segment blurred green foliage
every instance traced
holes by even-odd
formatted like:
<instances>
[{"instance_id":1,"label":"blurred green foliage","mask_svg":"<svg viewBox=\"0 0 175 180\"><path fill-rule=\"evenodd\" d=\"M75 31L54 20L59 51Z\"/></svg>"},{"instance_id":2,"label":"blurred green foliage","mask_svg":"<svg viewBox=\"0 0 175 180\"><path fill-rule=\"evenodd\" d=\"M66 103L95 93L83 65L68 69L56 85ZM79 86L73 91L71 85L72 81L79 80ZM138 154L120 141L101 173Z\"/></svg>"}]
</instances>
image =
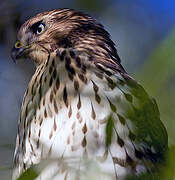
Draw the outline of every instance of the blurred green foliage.
<instances>
[{"instance_id":1,"label":"blurred green foliage","mask_svg":"<svg viewBox=\"0 0 175 180\"><path fill-rule=\"evenodd\" d=\"M175 146L171 146L169 149L168 154L167 152L166 160L165 164L161 167L160 168L159 172L157 173L146 173L139 175L141 176L135 176L129 177L125 180L175 180L175 162L174 164L175 160Z\"/></svg>"},{"instance_id":2,"label":"blurred green foliage","mask_svg":"<svg viewBox=\"0 0 175 180\"><path fill-rule=\"evenodd\" d=\"M141 83L145 88L148 92L149 94L155 98L157 102L159 107L161 120L163 121L167 129L169 136L169 144L175 144L175 130L174 132L175 124L175 29L168 37L153 53L151 57L147 60L143 67L137 75L137 79L141 81Z\"/></svg>"},{"instance_id":3,"label":"blurred green foliage","mask_svg":"<svg viewBox=\"0 0 175 180\"><path fill-rule=\"evenodd\" d=\"M30 168L23 173L18 179L19 180L34 180L38 175L36 171L31 167L32 168Z\"/></svg>"}]
</instances>

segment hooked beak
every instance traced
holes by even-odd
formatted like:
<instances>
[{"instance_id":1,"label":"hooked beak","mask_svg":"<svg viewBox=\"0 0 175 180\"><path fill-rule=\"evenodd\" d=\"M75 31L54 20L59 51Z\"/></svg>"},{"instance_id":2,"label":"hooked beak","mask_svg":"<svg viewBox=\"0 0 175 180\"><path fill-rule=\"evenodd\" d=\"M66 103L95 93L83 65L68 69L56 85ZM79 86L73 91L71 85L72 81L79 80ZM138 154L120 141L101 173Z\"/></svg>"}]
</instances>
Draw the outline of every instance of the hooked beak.
<instances>
[{"instance_id":1,"label":"hooked beak","mask_svg":"<svg viewBox=\"0 0 175 180\"><path fill-rule=\"evenodd\" d=\"M17 59L19 59L25 56L26 55L26 51L27 47L24 47L20 41L18 41L14 44L16 45L12 48L11 52L11 56L14 62L16 63Z\"/></svg>"}]
</instances>

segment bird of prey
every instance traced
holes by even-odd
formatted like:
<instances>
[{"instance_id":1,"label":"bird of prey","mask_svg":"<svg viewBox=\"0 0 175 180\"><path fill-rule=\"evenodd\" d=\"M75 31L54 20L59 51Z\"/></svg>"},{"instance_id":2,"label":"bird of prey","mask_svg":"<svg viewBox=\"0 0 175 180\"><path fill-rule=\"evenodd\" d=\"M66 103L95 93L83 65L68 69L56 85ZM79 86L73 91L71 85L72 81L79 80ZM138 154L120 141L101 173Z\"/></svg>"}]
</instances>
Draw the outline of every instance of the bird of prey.
<instances>
[{"instance_id":1,"label":"bird of prey","mask_svg":"<svg viewBox=\"0 0 175 180\"><path fill-rule=\"evenodd\" d=\"M89 15L70 9L58 9L39 14L25 22L21 27L17 36L17 41L12 51L12 57L15 61L22 58L32 59L36 66L36 70L29 83L23 99L18 125L18 130L16 142L16 148L14 156L14 166L13 179L17 179L23 172L34 165L42 164L42 161L47 162L40 172L37 178L42 180L49 179L86 179L91 162L95 163L94 169L99 169L102 174L101 179L124 179L129 175L138 175L147 172L151 173L156 171L159 163L163 161L167 147L168 139L166 130L160 119L158 108L154 99L149 96L140 84L129 75L123 68L114 43L111 39L109 34L102 25Z\"/></svg>"}]
</instances>

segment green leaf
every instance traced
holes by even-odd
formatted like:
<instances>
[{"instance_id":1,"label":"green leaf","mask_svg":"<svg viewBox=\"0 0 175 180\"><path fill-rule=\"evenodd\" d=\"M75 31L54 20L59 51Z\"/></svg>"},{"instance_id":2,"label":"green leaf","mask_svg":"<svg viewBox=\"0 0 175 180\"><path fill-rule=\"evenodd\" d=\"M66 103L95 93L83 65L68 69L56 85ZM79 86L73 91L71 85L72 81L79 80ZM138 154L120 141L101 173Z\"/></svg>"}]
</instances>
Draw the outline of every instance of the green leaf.
<instances>
[{"instance_id":1,"label":"green leaf","mask_svg":"<svg viewBox=\"0 0 175 180\"><path fill-rule=\"evenodd\" d=\"M38 174L32 167L28 169L17 179L20 180L34 180L38 175Z\"/></svg>"},{"instance_id":2,"label":"green leaf","mask_svg":"<svg viewBox=\"0 0 175 180\"><path fill-rule=\"evenodd\" d=\"M124 96L125 94L125 98L128 99L126 100L132 103L133 99L131 95L130 94L126 94L125 92Z\"/></svg>"},{"instance_id":3,"label":"green leaf","mask_svg":"<svg viewBox=\"0 0 175 180\"><path fill-rule=\"evenodd\" d=\"M110 147L109 146L111 143L113 132L113 127L114 125L112 115L110 115L107 122L106 129L106 147Z\"/></svg>"}]
</instances>

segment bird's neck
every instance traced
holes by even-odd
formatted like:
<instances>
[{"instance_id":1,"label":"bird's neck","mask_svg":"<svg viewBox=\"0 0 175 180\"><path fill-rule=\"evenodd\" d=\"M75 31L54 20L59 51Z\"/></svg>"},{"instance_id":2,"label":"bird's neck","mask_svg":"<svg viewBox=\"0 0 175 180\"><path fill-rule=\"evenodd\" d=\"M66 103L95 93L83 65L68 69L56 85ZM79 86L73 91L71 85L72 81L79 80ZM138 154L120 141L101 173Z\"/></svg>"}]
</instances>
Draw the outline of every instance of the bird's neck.
<instances>
[{"instance_id":1,"label":"bird's neck","mask_svg":"<svg viewBox=\"0 0 175 180\"><path fill-rule=\"evenodd\" d=\"M32 102L36 109L40 108L41 104L47 99L53 100L53 97L57 96L58 97L64 96L64 101L67 106L66 94L68 93L74 96L78 95L83 89L87 87L87 85L92 78L93 74L97 73L99 77L103 75L99 71L99 73L95 72L95 65L87 60L87 55L79 52L75 52L70 50L65 50L61 49L52 53L48 56L44 62L38 65L34 74L28 86L28 88L25 94L24 99L25 104L22 105L25 106L29 103L27 99ZM78 55L75 53L79 53Z\"/></svg>"},{"instance_id":2,"label":"bird's neck","mask_svg":"<svg viewBox=\"0 0 175 180\"><path fill-rule=\"evenodd\" d=\"M115 84L113 82L110 78L110 76L115 73L111 70L105 67L99 63L95 63L92 61L87 60L88 56L87 57L86 53L75 52L71 50L61 50L63 51L58 51L50 54L45 62L37 66L37 69L30 82L27 90L24 97L23 106L23 110L22 114L25 115L25 111L28 111L28 104L32 104L33 110L35 110L34 115L38 109L39 111L42 106L46 106L50 103L53 104L53 108L56 112L59 107L56 108L56 105L54 101L58 102L63 100L65 106L68 107L69 105L69 100L78 96L83 92L87 92L84 96L91 96L91 95L95 96L98 104L100 100L98 93L98 88L104 89L109 87L114 88ZM26 119L26 117L23 118Z\"/></svg>"}]
</instances>

